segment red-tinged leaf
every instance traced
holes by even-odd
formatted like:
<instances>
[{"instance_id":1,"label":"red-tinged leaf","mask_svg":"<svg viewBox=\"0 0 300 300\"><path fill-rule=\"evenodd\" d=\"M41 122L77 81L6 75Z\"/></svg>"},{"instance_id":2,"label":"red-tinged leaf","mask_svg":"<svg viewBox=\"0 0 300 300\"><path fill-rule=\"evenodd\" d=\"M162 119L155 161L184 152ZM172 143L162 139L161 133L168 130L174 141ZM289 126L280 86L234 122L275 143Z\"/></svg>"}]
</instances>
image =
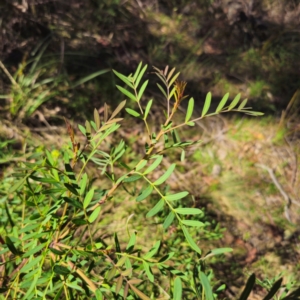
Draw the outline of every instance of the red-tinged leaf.
<instances>
[{"instance_id":1,"label":"red-tinged leaf","mask_svg":"<svg viewBox=\"0 0 300 300\"><path fill-rule=\"evenodd\" d=\"M139 298L143 300L151 300L151 299L135 287L136 286L130 285L130 287Z\"/></svg>"},{"instance_id":2,"label":"red-tinged leaf","mask_svg":"<svg viewBox=\"0 0 300 300\"><path fill-rule=\"evenodd\" d=\"M94 119L96 126L97 130L99 129L101 125L100 120L100 116L97 109L94 109Z\"/></svg>"},{"instance_id":3,"label":"red-tinged leaf","mask_svg":"<svg viewBox=\"0 0 300 300\"><path fill-rule=\"evenodd\" d=\"M116 289L115 290L116 294L119 294L120 291L122 286L123 280L123 276L120 275L117 281L116 285Z\"/></svg>"},{"instance_id":4,"label":"red-tinged leaf","mask_svg":"<svg viewBox=\"0 0 300 300\"><path fill-rule=\"evenodd\" d=\"M126 100L125 100L121 102L113 112L109 120L112 120L123 108L126 104Z\"/></svg>"}]
</instances>

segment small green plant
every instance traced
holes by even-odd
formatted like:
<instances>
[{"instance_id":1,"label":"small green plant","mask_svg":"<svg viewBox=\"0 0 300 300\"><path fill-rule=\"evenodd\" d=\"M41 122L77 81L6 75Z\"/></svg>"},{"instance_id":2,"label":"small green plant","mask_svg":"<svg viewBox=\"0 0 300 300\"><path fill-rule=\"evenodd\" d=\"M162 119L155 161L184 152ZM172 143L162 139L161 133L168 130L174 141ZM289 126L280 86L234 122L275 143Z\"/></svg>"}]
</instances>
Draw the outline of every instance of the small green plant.
<instances>
[{"instance_id":1,"label":"small green plant","mask_svg":"<svg viewBox=\"0 0 300 300\"><path fill-rule=\"evenodd\" d=\"M32 58L27 60L26 54L13 77L0 60L0 67L4 72L10 81L11 85L10 90L8 95L0 95L0 99L8 99L7 110L10 118L20 120L29 118L42 104L57 96L67 90L71 89L107 72L107 69L101 70L71 83L66 75L61 71L62 65L61 61L51 57L44 58L46 49L47 49L49 43L38 45L37 49L33 52L37 54Z\"/></svg>"},{"instance_id":2,"label":"small green plant","mask_svg":"<svg viewBox=\"0 0 300 300\"><path fill-rule=\"evenodd\" d=\"M153 179L153 175L158 169L162 170L165 157L170 149L180 149L184 155L185 148L199 142L181 141L176 129L185 126L192 126L201 119L224 112L236 111L255 116L262 115L246 107L247 100L240 101L239 94L227 105L229 94L225 95L214 112L209 112L211 101L211 92L207 95L201 116L193 117L194 99L190 97L184 120L180 123L175 123L174 118L181 103L186 97L184 93L186 83L177 80L179 74L167 67L162 71L154 67L155 73L161 82L158 87L166 99L167 107L165 114L165 121L161 126L159 132L155 133L147 119L152 106L153 100L148 101L144 106L141 101L149 80L141 81L148 67L139 64L135 74L127 76L114 71L116 75L130 90L117 86L122 93L137 104L138 110L134 108L126 108L128 114L143 121L148 133L144 156L134 165L126 164L122 159L125 152L131 146L121 140L105 152L103 146L107 139L119 130L122 119L118 117L119 112L126 106L126 101L121 102L109 116L108 106L104 105L104 113L101 117L95 108L93 121L86 121L84 126L78 125L85 138L85 143L81 146L70 123L66 121L71 142L69 146L60 150L33 153L14 172L15 181L6 194L2 194L0 203L5 215L1 220L0 242L2 246L0 251L1 259L1 289L4 299L179 299L213 299L226 287L221 284L214 285L213 274L206 266L206 260L213 256L231 252L230 248L211 249L206 255L201 248L201 232L209 223L203 222L204 212L200 207L186 206L184 199L190 194L186 191L173 192L166 188L166 183L176 168L176 163L171 164L160 176ZM152 248L146 251L140 248L139 234L128 227L129 217L127 223L128 240L121 244L119 235L115 232L112 240L103 237L105 229L101 226L103 210L108 203L113 201L122 186L136 201L136 205L144 205L147 211L146 218L155 218L165 232L172 226L185 240L183 244L180 240L176 249L159 237L151 242ZM99 177L104 176L110 181L108 189L94 184L95 180L89 174L90 164L95 164L100 168ZM189 255L183 262L177 252L183 248L187 249ZM249 284L240 299L246 299L249 288ZM198 234L197 241L191 232L197 227Z\"/></svg>"}]
</instances>

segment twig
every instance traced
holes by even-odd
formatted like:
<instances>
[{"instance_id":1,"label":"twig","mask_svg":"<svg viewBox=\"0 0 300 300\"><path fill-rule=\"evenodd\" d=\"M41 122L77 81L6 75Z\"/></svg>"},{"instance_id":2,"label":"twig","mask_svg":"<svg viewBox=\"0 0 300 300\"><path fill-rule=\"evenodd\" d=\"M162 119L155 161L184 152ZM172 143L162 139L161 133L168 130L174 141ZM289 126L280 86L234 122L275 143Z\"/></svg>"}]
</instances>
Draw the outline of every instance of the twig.
<instances>
[{"instance_id":1,"label":"twig","mask_svg":"<svg viewBox=\"0 0 300 300\"><path fill-rule=\"evenodd\" d=\"M4 65L0 59L0 66L3 71L7 76L13 85L14 85L18 86L17 82L15 80L11 75Z\"/></svg>"},{"instance_id":2,"label":"twig","mask_svg":"<svg viewBox=\"0 0 300 300\"><path fill-rule=\"evenodd\" d=\"M289 210L290 205L291 207L291 203L295 203L295 204L299 205L296 201L292 200L289 196L284 190L278 181L272 169L262 164L255 164L255 166L259 167L267 171L268 171L269 174L273 182L283 197L286 202L285 208L284 209L287 220L292 223L290 217Z\"/></svg>"}]
</instances>

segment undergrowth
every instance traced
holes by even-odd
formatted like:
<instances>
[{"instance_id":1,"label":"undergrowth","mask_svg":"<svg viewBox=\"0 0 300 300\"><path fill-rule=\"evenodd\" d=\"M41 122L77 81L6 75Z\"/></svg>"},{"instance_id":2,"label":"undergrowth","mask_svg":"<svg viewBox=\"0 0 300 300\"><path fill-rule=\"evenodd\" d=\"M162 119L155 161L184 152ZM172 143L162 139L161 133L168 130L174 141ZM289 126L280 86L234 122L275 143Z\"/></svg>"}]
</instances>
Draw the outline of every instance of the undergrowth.
<instances>
[{"instance_id":1,"label":"undergrowth","mask_svg":"<svg viewBox=\"0 0 300 300\"><path fill-rule=\"evenodd\" d=\"M252 116L263 115L247 107L247 99L240 101L240 94L229 103L229 93L223 97L213 112L211 106L211 93L207 94L200 116L194 116L194 98L189 99L185 116L181 122L173 120L185 98L186 83L178 80L179 73L167 67L163 70L154 68L154 73L160 81L157 85L166 102L165 119L156 131L148 121L153 102L152 98L145 104L141 101L149 80L142 81L148 65L139 64L134 74L126 76L114 70L115 75L122 81L123 86L117 85L118 90L129 99L130 107L125 108L127 101L123 101L110 113L106 103L102 115L95 109L93 118L78 126L85 139L81 146L70 122L65 120L71 143L58 149L39 151L34 151L14 167L13 176L2 180L0 205L2 213L0 239L1 245L1 295L3 299L174 299L219 299L226 286L215 279L213 270L206 263L217 255L225 255L233 249L225 247L203 251L206 239L220 239L221 232L206 215L205 209L197 206L192 195L185 190L173 191L168 184L173 178L176 162L165 164L170 151L177 149L181 154L180 160L183 165L187 147L198 145L200 141L181 140L178 128L193 127L195 123L211 116L234 111ZM138 225L145 226L151 219L153 232L149 233L151 248L145 249L137 228L130 226L133 215L128 215L124 227L126 234L120 236L117 231L111 237L106 236L105 214L110 204L122 206L119 190L125 190L137 211L144 214L145 222ZM134 152L134 147L120 139L107 148L107 138L115 135L120 129L122 118L117 116L124 108L128 114L144 123L146 131L143 157L139 159L125 162L123 158L126 151ZM267 290L265 299L296 299L300 294L300 289L290 292L293 286L282 286L282 277L264 284ZM247 299L256 283L253 273L240 294L239 300ZM90 175L91 166L97 166L98 172L95 177ZM115 214L114 219L118 222L122 217ZM108 180L109 184L100 184Z\"/></svg>"}]
</instances>

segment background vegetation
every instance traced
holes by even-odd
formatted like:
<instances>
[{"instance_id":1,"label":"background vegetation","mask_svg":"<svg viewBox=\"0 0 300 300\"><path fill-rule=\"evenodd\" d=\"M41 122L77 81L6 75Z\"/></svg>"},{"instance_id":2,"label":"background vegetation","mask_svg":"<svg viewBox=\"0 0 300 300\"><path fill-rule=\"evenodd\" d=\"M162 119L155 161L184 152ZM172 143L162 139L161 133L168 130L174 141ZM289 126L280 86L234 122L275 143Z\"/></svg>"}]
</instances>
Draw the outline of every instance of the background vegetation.
<instances>
[{"instance_id":1,"label":"background vegetation","mask_svg":"<svg viewBox=\"0 0 300 300\"><path fill-rule=\"evenodd\" d=\"M211 224L201 240L201 248L204 252L213 248L232 247L234 252L223 257L215 257L210 262L216 283L225 283L227 287L219 297L236 299L250 274L256 273L257 279L251 299L260 299L279 277L284 276L283 284L288 290L299 281L299 225L300 186L299 169L299 85L300 45L299 22L300 6L297 0L275 1L271 0L255 1L188 1L139 1L104 0L74 1L25 1L1 1L0 105L0 132L1 214L1 236L6 236L13 228L9 215L19 213L9 188L13 183L11 177L20 163L32 158L33 154L59 151L69 138L64 118L75 124L90 120L95 107L100 114L105 110L104 102L115 108L125 97L114 87L121 82L110 70L114 69L123 74L134 73L140 61L161 68L170 65L181 72L180 79L188 82L186 93L195 98L195 113L200 114L208 91L213 95L212 108L216 108L224 94L229 92L232 97L240 93L254 109L265 112L265 117L251 118L238 115L218 116L199 122L188 132L184 131L185 139L197 140L201 138L202 143L187 150L185 163L180 162L180 153L172 152L168 158L171 162L178 161L178 169L168 183L171 190L186 190L193 195L196 207L205 208L207 221ZM103 235L109 239L114 231L125 237L124 223L113 219L117 215L125 221L133 212L136 217L131 225L143 236L150 236L152 225L144 226L145 209L133 207L129 198L121 193L122 205L114 202L107 204L103 231ZM135 161L137 153L143 154L146 132L141 122L125 118L117 135L107 142L107 148L121 139L132 146L135 152L125 152L124 157L125 162ZM160 91L156 86L153 71L149 67L145 79L151 79L142 100L144 105L150 98L156 98L148 120L154 127L161 123L166 106ZM167 237L173 247L179 250L183 239L173 227ZM89 175L94 176L96 185L107 185L98 175L98 170L91 168ZM188 250L182 250L182 259L188 268L191 263ZM186 111L187 101L182 103L182 114ZM75 135L85 143L79 130ZM129 101L126 106L135 108L134 103ZM145 240L145 247L153 247Z\"/></svg>"}]
</instances>

